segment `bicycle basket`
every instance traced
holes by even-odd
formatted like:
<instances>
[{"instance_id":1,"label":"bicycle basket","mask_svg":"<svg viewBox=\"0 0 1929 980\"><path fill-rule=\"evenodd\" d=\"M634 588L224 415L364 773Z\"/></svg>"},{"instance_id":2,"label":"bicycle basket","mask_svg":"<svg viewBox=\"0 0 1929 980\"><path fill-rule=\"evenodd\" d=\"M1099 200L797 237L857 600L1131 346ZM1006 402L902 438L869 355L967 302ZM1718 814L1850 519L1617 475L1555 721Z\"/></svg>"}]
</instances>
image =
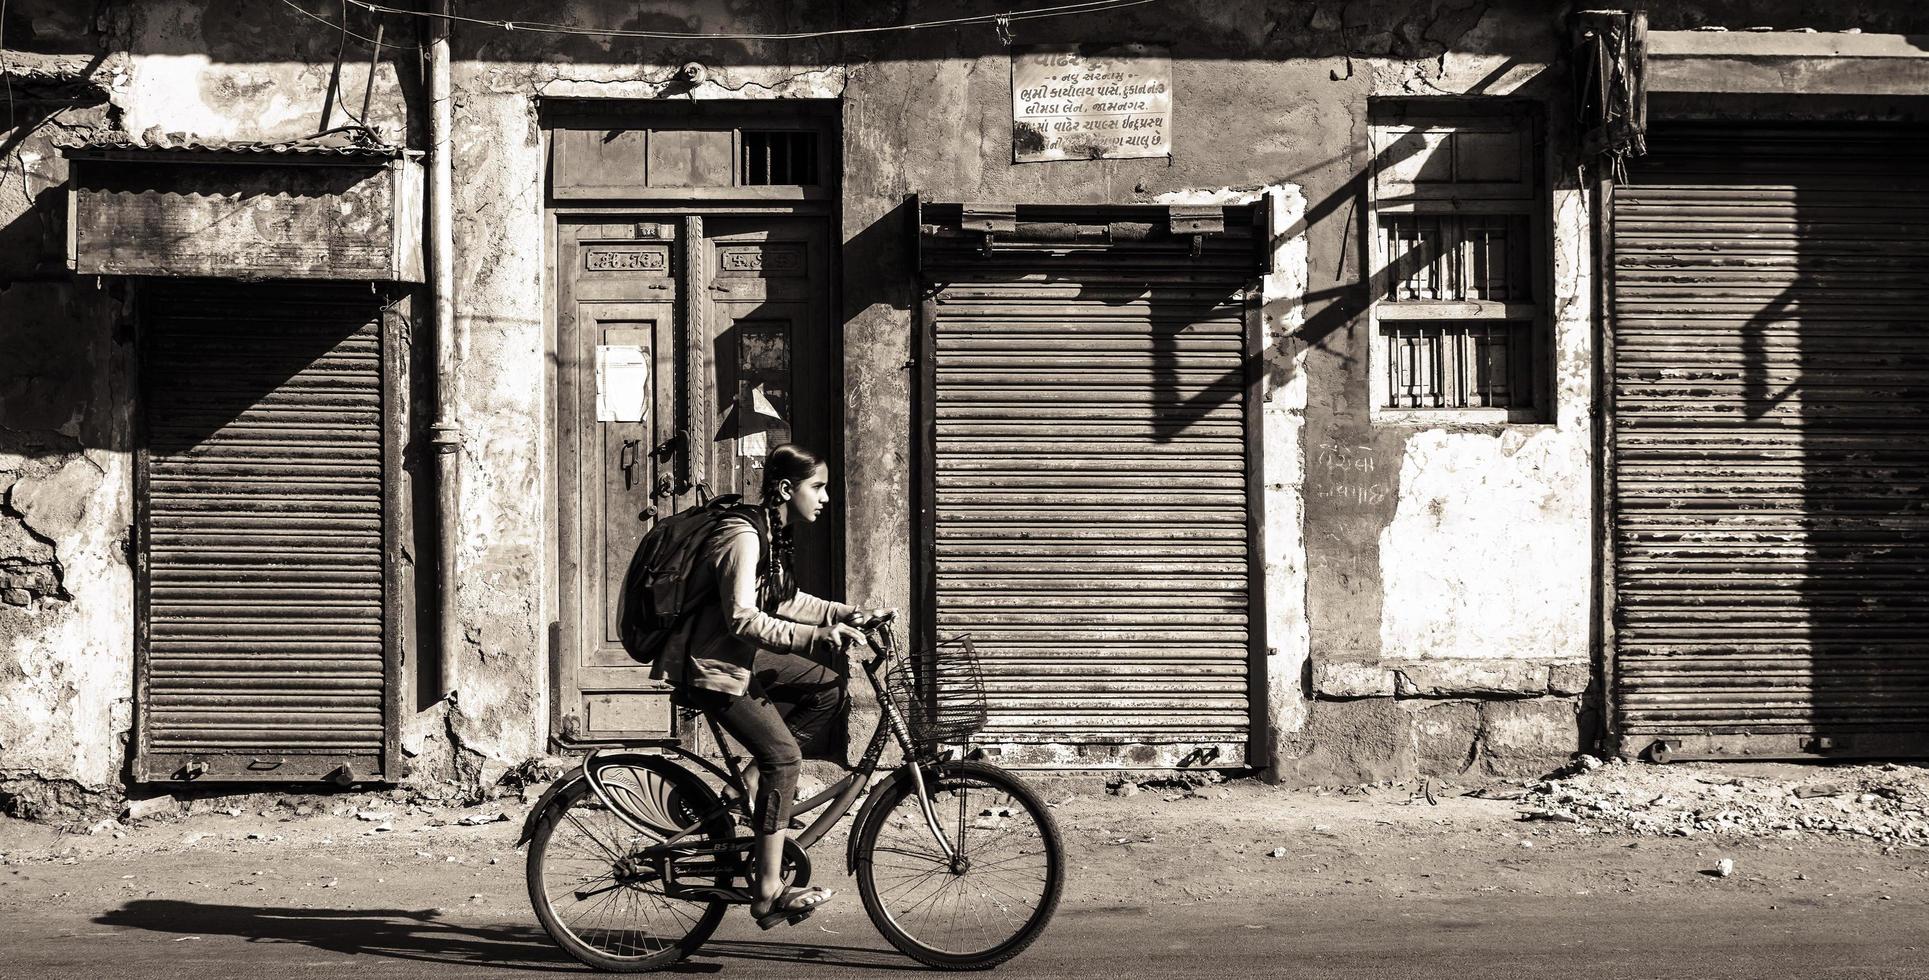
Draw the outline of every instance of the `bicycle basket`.
<instances>
[{"instance_id":1,"label":"bicycle basket","mask_svg":"<svg viewBox=\"0 0 1929 980\"><path fill-rule=\"evenodd\" d=\"M885 672L886 694L901 712L912 740L920 744L944 743L963 744L986 726L987 707L981 666L967 634L940 640L934 646L901 658Z\"/></svg>"}]
</instances>

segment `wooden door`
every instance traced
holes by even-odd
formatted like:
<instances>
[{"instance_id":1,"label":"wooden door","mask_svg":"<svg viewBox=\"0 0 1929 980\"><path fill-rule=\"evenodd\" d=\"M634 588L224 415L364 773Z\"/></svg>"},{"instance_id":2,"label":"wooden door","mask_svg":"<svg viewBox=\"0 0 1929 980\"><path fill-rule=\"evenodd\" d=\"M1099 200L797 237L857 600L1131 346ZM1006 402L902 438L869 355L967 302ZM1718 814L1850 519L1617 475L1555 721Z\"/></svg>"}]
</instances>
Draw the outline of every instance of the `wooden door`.
<instances>
[{"instance_id":1,"label":"wooden door","mask_svg":"<svg viewBox=\"0 0 1929 980\"><path fill-rule=\"evenodd\" d=\"M563 223L558 232L557 435L559 626L556 656L556 736L564 744L652 741L677 737L666 687L649 680L649 667L633 663L616 638L617 599L630 556L654 517L694 503L696 479L712 494L739 493L756 500L767 449L792 437L832 456L842 415L829 322L827 233L821 220L658 216L644 221ZM834 595L835 544L842 539L835 504L830 515L798 536L800 586L817 594ZM744 424L731 418L738 401L753 405L753 388L783 419ZM690 399L678 366L696 363L709 391ZM637 366L647 375L647 395L638 403ZM693 442L698 450L696 473L685 470ZM683 347L699 334L697 357ZM685 249L684 235L699 246Z\"/></svg>"}]
</instances>

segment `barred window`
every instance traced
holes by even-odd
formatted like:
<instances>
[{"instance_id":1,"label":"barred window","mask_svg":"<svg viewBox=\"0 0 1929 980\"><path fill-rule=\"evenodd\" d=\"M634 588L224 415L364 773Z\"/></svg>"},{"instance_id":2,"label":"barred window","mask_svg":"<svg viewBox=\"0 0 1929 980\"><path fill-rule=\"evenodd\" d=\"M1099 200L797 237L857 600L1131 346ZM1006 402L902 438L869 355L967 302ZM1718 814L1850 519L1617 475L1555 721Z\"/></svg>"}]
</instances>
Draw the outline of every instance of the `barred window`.
<instances>
[{"instance_id":1,"label":"barred window","mask_svg":"<svg viewBox=\"0 0 1929 980\"><path fill-rule=\"evenodd\" d=\"M745 129L740 134L740 184L750 186L789 185L813 185L818 183L817 146L818 134L814 131L778 131Z\"/></svg>"},{"instance_id":2,"label":"barred window","mask_svg":"<svg viewBox=\"0 0 1929 980\"><path fill-rule=\"evenodd\" d=\"M1395 422L1412 413L1436 413L1462 420L1534 421L1544 413L1547 349L1541 279L1544 227L1540 193L1536 121L1529 108L1417 100L1376 100L1373 106L1372 252L1375 290L1374 404L1376 417Z\"/></svg>"}]
</instances>

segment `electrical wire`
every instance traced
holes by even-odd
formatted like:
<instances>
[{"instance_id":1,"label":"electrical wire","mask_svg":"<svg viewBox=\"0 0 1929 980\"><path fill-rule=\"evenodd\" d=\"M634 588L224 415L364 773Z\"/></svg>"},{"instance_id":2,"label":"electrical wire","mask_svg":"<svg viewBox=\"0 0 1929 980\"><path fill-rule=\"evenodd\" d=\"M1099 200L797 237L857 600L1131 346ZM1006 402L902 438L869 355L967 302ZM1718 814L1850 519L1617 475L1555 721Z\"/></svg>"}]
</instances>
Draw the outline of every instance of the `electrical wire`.
<instances>
[{"instance_id":1,"label":"electrical wire","mask_svg":"<svg viewBox=\"0 0 1929 980\"><path fill-rule=\"evenodd\" d=\"M346 102L346 95L342 89L340 75L344 60L347 40L351 33L348 28L348 0L342 0L341 5L342 26L334 70L329 78L335 101L343 114L364 130L369 129L365 120L349 109ZM378 43L371 39L370 44Z\"/></svg>"},{"instance_id":2,"label":"electrical wire","mask_svg":"<svg viewBox=\"0 0 1929 980\"><path fill-rule=\"evenodd\" d=\"M4 37L7 0L0 0L0 79L4 79L6 99L8 108L7 131L11 132L17 122L11 78L11 73L7 66L5 51Z\"/></svg>"},{"instance_id":3,"label":"electrical wire","mask_svg":"<svg viewBox=\"0 0 1929 980\"><path fill-rule=\"evenodd\" d=\"M378 49L399 50L412 50L412 47L387 44L373 38L348 30L344 16L344 22L339 24L305 9L291 0L280 0L283 4L304 17L340 31L347 36L371 45Z\"/></svg>"},{"instance_id":4,"label":"electrical wire","mask_svg":"<svg viewBox=\"0 0 1929 980\"><path fill-rule=\"evenodd\" d=\"M511 31L573 35L671 40L754 40L789 41L890 33L981 24L1000 25L1016 21L1045 19L1109 11L1153 3L1161 0L1083 0L1079 2L905 24L782 33L717 33L650 31L609 28L585 28L531 21L500 21L394 7L365 0L348 0L370 12L435 18Z\"/></svg>"}]
</instances>

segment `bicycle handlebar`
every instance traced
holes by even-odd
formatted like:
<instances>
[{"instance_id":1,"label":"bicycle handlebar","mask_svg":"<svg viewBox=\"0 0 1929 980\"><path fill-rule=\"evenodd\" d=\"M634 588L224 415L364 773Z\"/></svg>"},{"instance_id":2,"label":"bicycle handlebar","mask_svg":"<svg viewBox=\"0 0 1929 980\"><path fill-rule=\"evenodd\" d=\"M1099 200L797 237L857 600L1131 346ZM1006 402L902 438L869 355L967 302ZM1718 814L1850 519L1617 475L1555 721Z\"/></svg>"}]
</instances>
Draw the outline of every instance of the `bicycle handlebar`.
<instances>
[{"instance_id":1,"label":"bicycle handlebar","mask_svg":"<svg viewBox=\"0 0 1929 980\"><path fill-rule=\"evenodd\" d=\"M863 662L867 673L875 673L876 669L886 661L895 646L895 632L892 625L896 617L896 612L889 612L858 628L864 632L867 644L871 650L873 655Z\"/></svg>"}]
</instances>

